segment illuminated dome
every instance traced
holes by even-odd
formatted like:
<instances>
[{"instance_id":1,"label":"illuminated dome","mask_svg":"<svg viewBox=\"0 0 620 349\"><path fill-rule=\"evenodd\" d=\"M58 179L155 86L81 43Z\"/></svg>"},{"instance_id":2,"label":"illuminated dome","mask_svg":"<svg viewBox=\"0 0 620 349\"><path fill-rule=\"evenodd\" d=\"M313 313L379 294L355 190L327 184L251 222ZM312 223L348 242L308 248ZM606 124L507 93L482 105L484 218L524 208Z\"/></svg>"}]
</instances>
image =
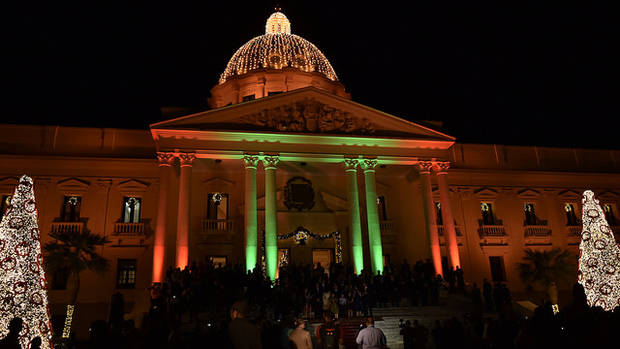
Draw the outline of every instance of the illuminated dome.
<instances>
[{"instance_id":1,"label":"illuminated dome","mask_svg":"<svg viewBox=\"0 0 620 349\"><path fill-rule=\"evenodd\" d=\"M338 81L337 76L328 60L316 46L299 36L292 34L290 22L282 12L275 12L268 19L266 25L266 33L261 36L255 37L239 48L229 61L225 70L220 77L219 84L223 84L232 77L242 75L258 69L274 69L293 68L305 72L318 72L332 81Z\"/></svg>"}]
</instances>

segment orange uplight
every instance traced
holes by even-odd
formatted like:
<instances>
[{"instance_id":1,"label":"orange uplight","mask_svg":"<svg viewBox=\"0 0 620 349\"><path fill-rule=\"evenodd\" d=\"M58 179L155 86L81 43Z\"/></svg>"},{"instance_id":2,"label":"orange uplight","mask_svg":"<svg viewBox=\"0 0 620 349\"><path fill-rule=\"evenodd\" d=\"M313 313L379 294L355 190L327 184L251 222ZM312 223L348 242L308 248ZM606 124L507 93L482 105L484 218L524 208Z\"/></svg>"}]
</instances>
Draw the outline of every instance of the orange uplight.
<instances>
[{"instance_id":1,"label":"orange uplight","mask_svg":"<svg viewBox=\"0 0 620 349\"><path fill-rule=\"evenodd\" d=\"M176 267L181 269L182 271L188 264L188 247L186 246L177 246L176 263Z\"/></svg>"},{"instance_id":2,"label":"orange uplight","mask_svg":"<svg viewBox=\"0 0 620 349\"><path fill-rule=\"evenodd\" d=\"M164 254L164 245L154 246L153 266L153 270L152 283L159 283L163 282L163 276Z\"/></svg>"}]
</instances>

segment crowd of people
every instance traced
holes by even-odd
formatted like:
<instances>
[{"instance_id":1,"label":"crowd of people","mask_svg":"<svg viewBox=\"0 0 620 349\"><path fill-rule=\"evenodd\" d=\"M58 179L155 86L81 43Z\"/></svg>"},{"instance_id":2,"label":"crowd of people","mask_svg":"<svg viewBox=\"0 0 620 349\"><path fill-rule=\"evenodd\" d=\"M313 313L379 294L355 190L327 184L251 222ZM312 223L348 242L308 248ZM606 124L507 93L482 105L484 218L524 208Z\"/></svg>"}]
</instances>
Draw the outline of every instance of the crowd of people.
<instances>
[{"instance_id":1,"label":"crowd of people","mask_svg":"<svg viewBox=\"0 0 620 349\"><path fill-rule=\"evenodd\" d=\"M115 348L297 348L336 348L343 343L339 322L352 317L373 329L373 308L389 306L440 306L440 293L466 294L471 300L471 307L449 319L439 320L432 324L426 319L403 321L401 333L405 348L472 348L495 349L540 348L559 343L572 344L607 343L620 325L619 315L586 306L583 289L577 284L574 291L574 303L563 307L559 314L553 313L550 303L543 303L529 319L516 312L508 288L500 283L493 284L484 279L481 288L475 283L465 287L462 269L444 271L445 279L435 275L432 263L427 260L410 265L405 261L399 265L388 265L382 274L354 273L351 266L333 263L327 270L319 265L291 265L279 269L279 277L275 283L270 282L259 269L245 274L241 265L194 264L184 270L169 269L165 282L149 287L150 307L139 326L123 317L123 300L120 294L113 297L109 319L94 322L90 329L90 340L81 346L73 342L64 342L56 347ZM359 331L358 344L361 337L383 340L378 331ZM323 322L311 337L307 326L311 322Z\"/></svg>"}]
</instances>

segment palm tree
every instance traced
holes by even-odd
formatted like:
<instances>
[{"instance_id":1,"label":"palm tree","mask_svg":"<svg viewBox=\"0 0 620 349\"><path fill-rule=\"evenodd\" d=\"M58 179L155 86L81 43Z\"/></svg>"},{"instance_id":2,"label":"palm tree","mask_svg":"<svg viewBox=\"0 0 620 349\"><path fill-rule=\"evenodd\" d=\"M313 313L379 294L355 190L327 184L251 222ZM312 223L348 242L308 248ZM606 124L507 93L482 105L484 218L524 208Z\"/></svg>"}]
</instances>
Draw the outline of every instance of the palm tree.
<instances>
[{"instance_id":1,"label":"palm tree","mask_svg":"<svg viewBox=\"0 0 620 349\"><path fill-rule=\"evenodd\" d=\"M103 273L109 268L109 261L102 256L97 252L96 248L109 242L106 237L94 234L87 230L73 232L56 232L48 234L55 240L45 244L44 249L46 253L45 261L45 265L48 275L57 275L60 273L68 274L69 278L72 282L70 288L70 301L67 307L68 313L70 307L72 312L77 300L80 287L80 272L87 270ZM71 319L65 322L65 330L62 337L67 337L69 333L71 324Z\"/></svg>"},{"instance_id":2,"label":"palm tree","mask_svg":"<svg viewBox=\"0 0 620 349\"><path fill-rule=\"evenodd\" d=\"M539 285L546 288L552 304L557 304L557 282L566 280L575 275L571 254L566 250L555 248L556 249L539 251L530 249L525 249L525 255L523 258L523 262L518 264L518 268L521 278L528 286Z\"/></svg>"}]
</instances>

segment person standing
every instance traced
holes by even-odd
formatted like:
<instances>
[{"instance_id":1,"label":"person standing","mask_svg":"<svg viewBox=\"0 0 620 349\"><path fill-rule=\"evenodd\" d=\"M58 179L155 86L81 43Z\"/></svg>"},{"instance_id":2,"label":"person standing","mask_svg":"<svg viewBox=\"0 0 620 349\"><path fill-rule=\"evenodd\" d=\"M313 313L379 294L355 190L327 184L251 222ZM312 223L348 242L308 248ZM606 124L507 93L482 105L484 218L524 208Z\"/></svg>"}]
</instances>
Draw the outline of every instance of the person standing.
<instances>
[{"instance_id":1,"label":"person standing","mask_svg":"<svg viewBox=\"0 0 620 349\"><path fill-rule=\"evenodd\" d=\"M324 323L320 325L317 329L316 336L319 343L319 347L322 349L338 349L339 345L343 345L343 335L342 330L339 325L334 322L331 313L327 312L323 314Z\"/></svg>"},{"instance_id":2,"label":"person standing","mask_svg":"<svg viewBox=\"0 0 620 349\"><path fill-rule=\"evenodd\" d=\"M296 329L291 332L289 336L289 340L294 343L297 349L312 349L312 342L311 337L309 332L305 330L305 320L302 318L298 318L296 321Z\"/></svg>"},{"instance_id":3,"label":"person standing","mask_svg":"<svg viewBox=\"0 0 620 349\"><path fill-rule=\"evenodd\" d=\"M232 342L235 349L262 349L260 333L256 325L246 319L248 308L247 304L243 301L236 301L231 308L231 316L232 320L229 325L228 330L231 342Z\"/></svg>"},{"instance_id":4,"label":"person standing","mask_svg":"<svg viewBox=\"0 0 620 349\"><path fill-rule=\"evenodd\" d=\"M366 318L366 328L362 329L358 334L356 339L356 343L362 345L362 349L381 349L386 348L387 342L386 338L382 330L374 327L374 318L371 316Z\"/></svg>"}]
</instances>

